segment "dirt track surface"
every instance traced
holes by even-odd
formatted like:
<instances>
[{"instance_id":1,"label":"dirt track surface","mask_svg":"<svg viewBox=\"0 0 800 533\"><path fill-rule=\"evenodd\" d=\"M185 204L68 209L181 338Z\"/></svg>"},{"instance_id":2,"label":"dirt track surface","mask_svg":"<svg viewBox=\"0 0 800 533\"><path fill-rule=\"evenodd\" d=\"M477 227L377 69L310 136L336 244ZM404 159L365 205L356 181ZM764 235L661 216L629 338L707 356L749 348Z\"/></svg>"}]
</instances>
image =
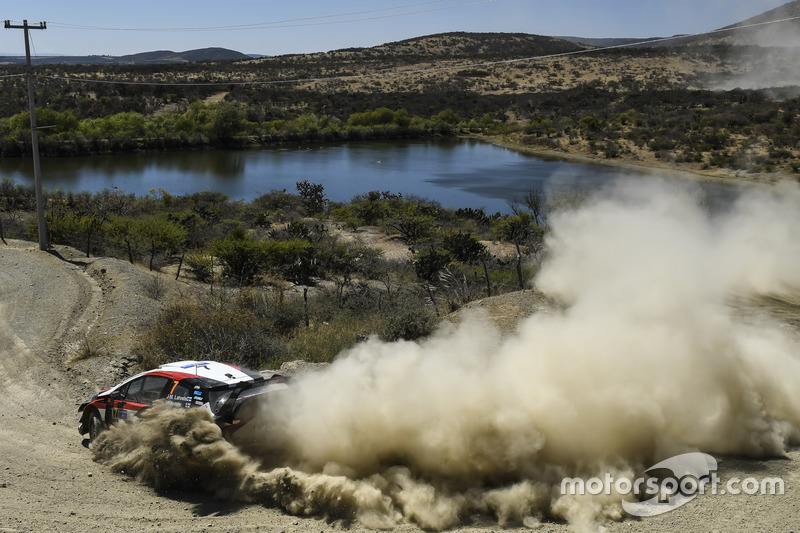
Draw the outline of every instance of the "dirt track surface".
<instances>
[{"instance_id":1,"label":"dirt track surface","mask_svg":"<svg viewBox=\"0 0 800 533\"><path fill-rule=\"evenodd\" d=\"M32 243L16 242L0 247L0 385L0 532L77 532L102 530L134 532L239 531L320 532L337 530L362 531L357 523L329 522L320 517L294 517L276 509L226 502L200 492L162 493L94 462L87 444L77 432L77 405L92 393L115 382L102 382L124 371L124 361L71 363L69 359L82 338L88 334L109 334L118 331L136 331L150 320L161 305L134 291L135 280L149 280L150 273L115 260L82 258L70 249L59 249L54 253L39 252ZM607 524L608 531L800 531L800 452L794 449L786 458L761 461L720 457L720 477L781 477L785 482L785 496L706 495L677 510L657 517ZM460 530L497 531L497 524L481 519ZM544 522L539 531L568 531L567 524ZM408 523L395 529L401 531L421 531Z\"/></svg>"}]
</instances>

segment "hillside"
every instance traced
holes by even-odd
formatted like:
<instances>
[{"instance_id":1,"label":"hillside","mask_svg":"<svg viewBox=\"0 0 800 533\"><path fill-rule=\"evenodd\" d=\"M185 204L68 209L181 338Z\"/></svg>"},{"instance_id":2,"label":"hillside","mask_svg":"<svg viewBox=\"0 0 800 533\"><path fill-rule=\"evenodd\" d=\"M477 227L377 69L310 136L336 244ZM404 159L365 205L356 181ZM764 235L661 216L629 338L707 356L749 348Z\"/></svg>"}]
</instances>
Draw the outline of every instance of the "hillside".
<instances>
[{"instance_id":1,"label":"hillside","mask_svg":"<svg viewBox=\"0 0 800 533\"><path fill-rule=\"evenodd\" d=\"M384 44L368 48L356 48L333 51L327 54L333 58L341 54L370 58L379 56L406 59L477 59L488 60L517 58L571 52L585 48L560 38L522 33L485 33L452 32L423 36Z\"/></svg>"},{"instance_id":2,"label":"hillside","mask_svg":"<svg viewBox=\"0 0 800 533\"><path fill-rule=\"evenodd\" d=\"M779 48L788 49L800 46L800 18L800 0L794 0L787 4L734 24L723 27L709 34L662 43L662 46L672 46L689 45L694 47L701 46L724 45L728 46L749 47Z\"/></svg>"},{"instance_id":3,"label":"hillside","mask_svg":"<svg viewBox=\"0 0 800 533\"><path fill-rule=\"evenodd\" d=\"M207 61L223 61L249 59L247 55L239 52L222 48L204 48L202 49L190 50L182 52L162 51L157 51L121 56L114 59L116 64L156 64L179 63L193 63Z\"/></svg>"},{"instance_id":4,"label":"hillside","mask_svg":"<svg viewBox=\"0 0 800 533\"><path fill-rule=\"evenodd\" d=\"M127 65L142 64L175 64L196 63L210 61L223 61L249 59L248 55L236 51L215 47L178 52L168 51L155 51L119 56L90 55L86 56L41 56L32 58L32 63L36 65ZM0 56L0 65L25 65L25 57L14 56Z\"/></svg>"},{"instance_id":5,"label":"hillside","mask_svg":"<svg viewBox=\"0 0 800 533\"><path fill-rule=\"evenodd\" d=\"M785 4L756 16L745 20L732 26L743 26L757 23L761 23L772 20L791 18L800 16L800 0L793 0Z\"/></svg>"},{"instance_id":6,"label":"hillside","mask_svg":"<svg viewBox=\"0 0 800 533\"><path fill-rule=\"evenodd\" d=\"M588 38L572 36L560 36L556 38L579 44L595 47L609 47L630 46L634 45L638 47L651 46L659 42L663 38L659 37L635 38Z\"/></svg>"}]
</instances>

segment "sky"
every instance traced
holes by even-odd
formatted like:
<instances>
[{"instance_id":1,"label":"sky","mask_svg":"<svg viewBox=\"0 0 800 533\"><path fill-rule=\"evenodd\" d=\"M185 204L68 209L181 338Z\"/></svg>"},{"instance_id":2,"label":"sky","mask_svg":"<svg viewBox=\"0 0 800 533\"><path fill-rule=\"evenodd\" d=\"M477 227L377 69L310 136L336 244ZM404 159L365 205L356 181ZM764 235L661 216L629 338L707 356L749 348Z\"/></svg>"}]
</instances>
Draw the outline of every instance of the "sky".
<instances>
[{"instance_id":1,"label":"sky","mask_svg":"<svg viewBox=\"0 0 800 533\"><path fill-rule=\"evenodd\" d=\"M9 20L14 24L47 22L47 30L30 31L33 55L120 55L157 50L181 51L209 47L222 47L250 54L274 55L319 52L351 47L366 47L434 33L457 31L482 32L519 32L551 36L566 35L586 37L650 37L703 32L738 22L789 2L785 0L345 0L335 2L328 0L228 0L224 2L203 0L142 0L123 2L111 0L3 0L0 4L0 20ZM0 28L0 55L24 55L23 31Z\"/></svg>"}]
</instances>

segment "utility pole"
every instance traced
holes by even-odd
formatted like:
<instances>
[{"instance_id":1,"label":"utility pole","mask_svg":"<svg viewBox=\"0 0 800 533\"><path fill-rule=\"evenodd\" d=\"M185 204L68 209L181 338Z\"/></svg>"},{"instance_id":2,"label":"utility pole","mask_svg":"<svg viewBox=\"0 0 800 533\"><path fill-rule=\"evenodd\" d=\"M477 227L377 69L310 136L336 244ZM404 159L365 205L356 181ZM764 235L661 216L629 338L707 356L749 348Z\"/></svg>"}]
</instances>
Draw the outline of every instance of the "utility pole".
<instances>
[{"instance_id":1,"label":"utility pole","mask_svg":"<svg viewBox=\"0 0 800 533\"><path fill-rule=\"evenodd\" d=\"M38 26L29 26L27 20L24 20L22 25L12 25L9 20L5 20L5 29L23 29L25 41L27 83L29 103L33 160L34 172L34 180L38 222L39 249L44 250L48 249L47 233L39 156L38 136L35 109L33 74L30 51L29 38L29 30L33 29L42 30L46 29L46 22L40 22Z\"/></svg>"}]
</instances>

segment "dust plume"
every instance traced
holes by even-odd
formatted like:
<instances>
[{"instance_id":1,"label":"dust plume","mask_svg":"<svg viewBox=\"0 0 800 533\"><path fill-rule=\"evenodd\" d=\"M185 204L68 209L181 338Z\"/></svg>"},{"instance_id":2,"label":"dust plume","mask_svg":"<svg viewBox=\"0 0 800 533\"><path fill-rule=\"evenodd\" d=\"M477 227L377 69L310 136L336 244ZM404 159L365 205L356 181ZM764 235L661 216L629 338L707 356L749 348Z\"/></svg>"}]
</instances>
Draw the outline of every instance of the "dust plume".
<instances>
[{"instance_id":1,"label":"dust plume","mask_svg":"<svg viewBox=\"0 0 800 533\"><path fill-rule=\"evenodd\" d=\"M727 211L708 214L690 186L653 180L646 183L621 183L574 208L552 216L547 258L535 281L558 305L525 319L513 335L501 335L482 314L469 315L460 324L445 324L427 341L384 343L372 338L341 354L328 369L306 376L265 405L265 443L285 451L254 460L222 440L219 431L201 411L152 412L143 423L112 430L97 446L98 459L154 483L199 483L225 496L279 506L292 513L356 519L373 528L411 521L429 530L456 527L475 515L492 516L499 524L536 526L542 519L563 519L579 530L623 517L619 495L562 496L558 489L564 476L635 477L655 462L688 451L756 456L778 456L800 439L800 363L796 333L770 320L766 313L741 312L740 303L759 294L778 296L800 290L800 188L787 184L771 190L748 192Z\"/></svg>"},{"instance_id":2,"label":"dust plume","mask_svg":"<svg viewBox=\"0 0 800 533\"><path fill-rule=\"evenodd\" d=\"M761 27L745 29L725 35L715 42L724 45L721 59L727 63L726 73L720 76L719 80L711 84L713 90L731 90L736 88L750 90L785 88L793 88L793 93L800 84L800 75L796 67L800 54L800 39L796 20L786 20ZM755 22L778 21L796 16L797 11L778 9L751 20Z\"/></svg>"}]
</instances>

